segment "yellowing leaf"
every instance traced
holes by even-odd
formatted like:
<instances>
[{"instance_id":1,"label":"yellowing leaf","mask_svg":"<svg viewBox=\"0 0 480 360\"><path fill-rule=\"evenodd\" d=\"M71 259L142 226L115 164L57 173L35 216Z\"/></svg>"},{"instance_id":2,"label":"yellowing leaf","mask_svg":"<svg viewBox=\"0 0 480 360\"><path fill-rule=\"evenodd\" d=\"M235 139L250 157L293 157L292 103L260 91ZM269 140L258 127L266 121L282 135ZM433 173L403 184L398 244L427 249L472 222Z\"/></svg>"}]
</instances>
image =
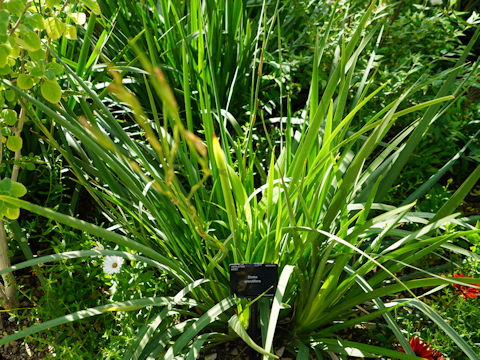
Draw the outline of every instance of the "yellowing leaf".
<instances>
[{"instance_id":1,"label":"yellowing leaf","mask_svg":"<svg viewBox=\"0 0 480 360\"><path fill-rule=\"evenodd\" d=\"M55 17L50 17L44 20L45 27L47 34L50 39L55 40L61 37L63 34L65 30L65 24L60 20Z\"/></svg>"},{"instance_id":2,"label":"yellowing leaf","mask_svg":"<svg viewBox=\"0 0 480 360\"><path fill-rule=\"evenodd\" d=\"M18 219L18 218L20 214L20 209L18 208L12 208L6 207L5 210L5 216L9 219L14 220Z\"/></svg>"},{"instance_id":3,"label":"yellowing leaf","mask_svg":"<svg viewBox=\"0 0 480 360\"><path fill-rule=\"evenodd\" d=\"M41 91L42 95L46 100L55 104L59 102L61 98L62 92L61 88L56 81L57 80L51 80L45 79L41 86Z\"/></svg>"},{"instance_id":4,"label":"yellowing leaf","mask_svg":"<svg viewBox=\"0 0 480 360\"><path fill-rule=\"evenodd\" d=\"M73 25L66 25L65 36L67 39L72 40L76 40L77 38L77 31L75 26Z\"/></svg>"},{"instance_id":5,"label":"yellowing leaf","mask_svg":"<svg viewBox=\"0 0 480 360\"><path fill-rule=\"evenodd\" d=\"M84 13L72 13L68 15L76 25L81 25L85 24L86 20L86 14Z\"/></svg>"},{"instance_id":6,"label":"yellowing leaf","mask_svg":"<svg viewBox=\"0 0 480 360\"><path fill-rule=\"evenodd\" d=\"M7 140L7 144L6 144L8 149L15 152L21 150L23 143L23 141L21 137L19 136L9 136Z\"/></svg>"}]
</instances>

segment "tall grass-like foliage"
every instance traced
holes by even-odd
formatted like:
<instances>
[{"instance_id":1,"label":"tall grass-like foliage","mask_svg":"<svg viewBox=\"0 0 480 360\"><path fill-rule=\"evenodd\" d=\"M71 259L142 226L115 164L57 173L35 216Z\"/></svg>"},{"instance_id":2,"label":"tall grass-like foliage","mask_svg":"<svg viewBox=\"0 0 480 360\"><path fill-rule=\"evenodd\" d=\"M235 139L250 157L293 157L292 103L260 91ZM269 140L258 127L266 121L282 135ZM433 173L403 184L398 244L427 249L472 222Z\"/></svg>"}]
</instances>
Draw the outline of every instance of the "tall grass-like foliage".
<instances>
[{"instance_id":1,"label":"tall grass-like foliage","mask_svg":"<svg viewBox=\"0 0 480 360\"><path fill-rule=\"evenodd\" d=\"M188 13L184 5L160 0L163 15L166 10L178 14L171 28L202 21L194 40L186 35L177 45L183 49L189 41L198 41L198 52L176 59L182 67L183 96L187 99L193 91L198 98L198 129L188 125L188 114L193 114L191 103L185 101L184 117L161 69L139 49L136 55L147 75L144 87L150 98L159 97L161 107L153 101L147 112L113 63L109 69L113 80L108 88L113 98L102 98L58 56L70 85L92 101L79 117L66 102L51 106L4 82L48 117L54 118L60 137L57 141L45 127L43 132L65 157L78 179L100 203L115 232L2 194L1 200L89 233L129 249L129 252L105 250L82 251L52 255L15 265L1 273L49 261L79 257L116 255L145 262L168 274L179 289L176 294L105 305L47 321L0 340L1 344L51 327L111 311L130 311L149 306L158 306L125 353L124 359L171 359L183 355L194 359L203 346L239 337L266 357L272 357L274 335L289 334L283 343L302 360L315 353L319 357L329 352L343 356L384 356L403 359L417 359L390 311L403 305L416 308L448 334L470 359L479 359L477 354L448 324L420 299L426 294L434 292L452 283L475 284L480 279L442 277L417 265L440 249L466 254L454 241L477 231L468 221L452 213L480 177L480 167L476 168L457 191L437 213L415 213L415 200L398 208L382 202L427 127L453 99L451 86L479 32L478 31L455 67L438 79L425 79L398 96L372 116L361 120L357 114L374 96L382 96L382 88L370 89L371 70L368 66L359 85L352 82L358 60L378 29L372 21L375 1L368 7L353 31L339 42L326 87L319 89L319 68L332 25L338 21L335 4L317 42L309 101L306 105L308 116L297 130L289 117L280 119L286 125L282 143L272 146L268 159L257 159L253 144L253 126L262 116L255 106L259 99L258 82L252 86L252 111L242 144L228 130L236 127L234 119L227 120L214 95L226 90L212 80L221 72L219 63L205 58L204 49L209 49L218 17L209 12L213 2L192 1ZM235 262L277 262L282 272L273 305L262 302L263 343L255 344L247 334L249 304L229 296L228 264ZM382 317L406 352L342 339L342 330ZM413 93L441 78L445 83L434 100L408 108L403 103ZM419 119L386 141L387 134L397 118L416 111ZM258 49L264 48L273 23L264 1ZM135 125L125 126L113 113L120 107L127 110ZM159 7L143 4L137 8L148 24L148 12ZM191 74L191 62L204 63L208 71ZM399 279L412 268L424 274L412 280ZM230 7L218 10L228 25ZM356 132L350 132L352 121L363 124ZM348 95L356 85L358 96L352 101ZM254 72L261 78L261 57ZM242 2L226 1L235 8Z\"/></svg>"}]
</instances>

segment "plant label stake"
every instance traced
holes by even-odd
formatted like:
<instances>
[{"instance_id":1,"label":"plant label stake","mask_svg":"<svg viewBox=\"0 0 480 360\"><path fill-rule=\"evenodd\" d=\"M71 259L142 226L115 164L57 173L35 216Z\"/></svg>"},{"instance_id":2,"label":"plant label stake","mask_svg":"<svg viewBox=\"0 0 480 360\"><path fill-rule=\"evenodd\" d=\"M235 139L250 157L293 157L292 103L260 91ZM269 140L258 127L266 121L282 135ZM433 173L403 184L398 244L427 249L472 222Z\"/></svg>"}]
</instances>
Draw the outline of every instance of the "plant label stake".
<instances>
[{"instance_id":1,"label":"plant label stake","mask_svg":"<svg viewBox=\"0 0 480 360\"><path fill-rule=\"evenodd\" d=\"M247 298L251 300L255 299L261 296L273 298L275 294L278 282L278 264L246 263L248 264L229 264L230 278L230 286L231 296L235 295L240 298ZM256 301L251 304L250 311L249 328L248 332L253 341L258 344L260 338L258 324L258 314L257 303ZM257 359L257 353L254 349L250 349L249 359L253 360Z\"/></svg>"}]
</instances>

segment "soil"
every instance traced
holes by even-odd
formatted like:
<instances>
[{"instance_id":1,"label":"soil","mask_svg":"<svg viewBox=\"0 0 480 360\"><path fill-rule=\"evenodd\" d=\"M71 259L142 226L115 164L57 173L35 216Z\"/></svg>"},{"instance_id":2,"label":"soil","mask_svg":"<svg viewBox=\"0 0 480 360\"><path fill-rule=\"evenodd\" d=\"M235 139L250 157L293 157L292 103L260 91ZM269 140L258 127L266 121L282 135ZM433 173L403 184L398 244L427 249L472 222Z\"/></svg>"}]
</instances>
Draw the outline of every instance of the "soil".
<instances>
[{"instance_id":1,"label":"soil","mask_svg":"<svg viewBox=\"0 0 480 360\"><path fill-rule=\"evenodd\" d=\"M0 347L0 360L17 360L22 359L35 360L46 359L49 351L42 345L23 339L19 339ZM23 316L20 320L8 312L0 308L0 331L1 337L13 334L19 330L32 326L32 321L29 321L28 316ZM17 283L28 287L33 286L37 279L33 276L29 274L23 274L19 276L16 276ZM29 309L34 306L20 294L20 300L19 309Z\"/></svg>"},{"instance_id":2,"label":"soil","mask_svg":"<svg viewBox=\"0 0 480 360\"><path fill-rule=\"evenodd\" d=\"M38 349L37 344L26 342L21 339L0 347L0 360L12 360L23 359L38 360L47 358L47 353L43 350ZM25 320L18 322L18 319L10 317L9 313L3 312L0 315L0 331L2 336L9 335L16 332L20 328L27 328L30 324ZM22 303L21 306L25 306L29 303Z\"/></svg>"}]
</instances>

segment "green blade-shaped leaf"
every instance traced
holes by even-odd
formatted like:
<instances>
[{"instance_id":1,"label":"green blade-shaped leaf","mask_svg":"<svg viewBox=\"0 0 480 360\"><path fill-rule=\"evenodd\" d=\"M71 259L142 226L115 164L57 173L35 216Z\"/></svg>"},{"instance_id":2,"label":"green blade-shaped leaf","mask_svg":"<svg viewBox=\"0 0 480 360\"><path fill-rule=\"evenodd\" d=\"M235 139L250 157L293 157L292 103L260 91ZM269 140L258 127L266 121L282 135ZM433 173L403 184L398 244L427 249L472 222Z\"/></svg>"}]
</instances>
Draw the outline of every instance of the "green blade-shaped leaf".
<instances>
[{"instance_id":1,"label":"green blade-shaped leaf","mask_svg":"<svg viewBox=\"0 0 480 360\"><path fill-rule=\"evenodd\" d=\"M247 332L241 323L237 315L233 315L228 322L230 327L246 344L258 352L262 354L267 357L277 358L279 357L275 355L266 351L261 347L253 341L253 339L249 336Z\"/></svg>"}]
</instances>

